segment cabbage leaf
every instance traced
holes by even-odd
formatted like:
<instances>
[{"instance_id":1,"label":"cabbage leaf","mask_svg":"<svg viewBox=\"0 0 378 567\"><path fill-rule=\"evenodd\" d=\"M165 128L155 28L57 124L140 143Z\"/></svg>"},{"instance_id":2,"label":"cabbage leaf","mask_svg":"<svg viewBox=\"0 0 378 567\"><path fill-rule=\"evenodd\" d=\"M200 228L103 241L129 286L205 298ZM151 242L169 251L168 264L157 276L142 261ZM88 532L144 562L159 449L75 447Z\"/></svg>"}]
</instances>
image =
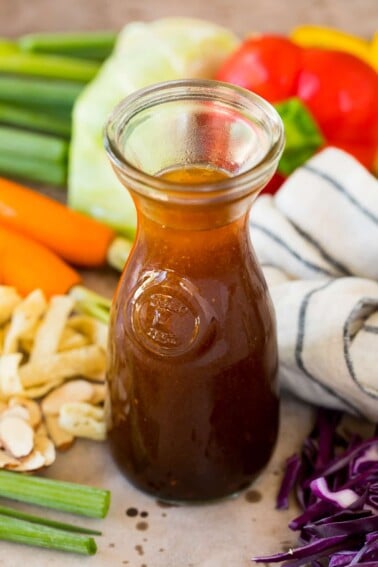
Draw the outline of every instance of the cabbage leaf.
<instances>
[{"instance_id":1,"label":"cabbage leaf","mask_svg":"<svg viewBox=\"0 0 378 567\"><path fill-rule=\"evenodd\" d=\"M70 149L69 172L69 206L111 225L116 231L132 236L135 230L136 220L135 208L129 193L122 187L111 167L103 145L103 132L105 123L113 108L122 99L136 90L157 82L185 78L211 78L223 61L239 44L239 39L228 30L206 21L182 18L168 18L149 23L134 22L126 26L119 35L114 51L110 57L104 64L94 80L82 92L74 106L72 139Z\"/></svg>"}]
</instances>

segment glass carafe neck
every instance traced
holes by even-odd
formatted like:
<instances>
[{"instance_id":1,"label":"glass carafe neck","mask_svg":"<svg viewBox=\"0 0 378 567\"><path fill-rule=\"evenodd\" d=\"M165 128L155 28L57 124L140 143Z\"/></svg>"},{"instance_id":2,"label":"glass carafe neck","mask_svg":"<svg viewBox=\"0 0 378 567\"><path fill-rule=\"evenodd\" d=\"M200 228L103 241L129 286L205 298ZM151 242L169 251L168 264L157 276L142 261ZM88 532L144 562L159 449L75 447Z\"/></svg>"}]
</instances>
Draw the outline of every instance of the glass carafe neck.
<instances>
[{"instance_id":1,"label":"glass carafe neck","mask_svg":"<svg viewBox=\"0 0 378 567\"><path fill-rule=\"evenodd\" d=\"M243 220L247 215L254 199L254 195L250 195L241 199L232 202L204 203L201 206L189 204L178 204L170 201L164 202L160 202L137 195L133 194L134 201L138 212L138 224L142 225L144 230L159 226L172 232L177 231L178 233L189 232L210 232L235 222L239 226L244 224ZM241 218L241 223L236 222Z\"/></svg>"},{"instance_id":2,"label":"glass carafe neck","mask_svg":"<svg viewBox=\"0 0 378 567\"><path fill-rule=\"evenodd\" d=\"M164 224L164 217L174 227L184 227L190 222L198 230L230 223L246 213L253 200L273 175L284 146L284 137L282 121L273 107L258 96L235 86L214 81L184 80L158 84L138 92L125 100L116 108L107 125L106 147L113 166L120 180L133 195L138 208L142 214ZM170 175L174 171L190 172L189 180ZM201 172L202 180L193 180L193 173L196 169Z\"/></svg>"}]
</instances>

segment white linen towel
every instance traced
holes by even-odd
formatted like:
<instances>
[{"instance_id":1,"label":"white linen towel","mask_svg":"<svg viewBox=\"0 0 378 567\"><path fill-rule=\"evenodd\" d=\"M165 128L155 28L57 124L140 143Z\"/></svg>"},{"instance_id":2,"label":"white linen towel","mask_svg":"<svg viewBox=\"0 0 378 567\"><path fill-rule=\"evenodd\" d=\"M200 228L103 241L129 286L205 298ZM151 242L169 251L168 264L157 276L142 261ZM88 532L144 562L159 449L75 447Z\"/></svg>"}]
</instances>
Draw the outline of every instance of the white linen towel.
<instances>
[{"instance_id":1,"label":"white linen towel","mask_svg":"<svg viewBox=\"0 0 378 567\"><path fill-rule=\"evenodd\" d=\"M328 148L317 155L291 175L274 197L267 195L259 197L252 209L250 222L252 242L265 274L276 311L280 364L279 374L281 387L310 402L327 407L342 409L378 422L378 181L352 157L340 150Z\"/></svg>"}]
</instances>

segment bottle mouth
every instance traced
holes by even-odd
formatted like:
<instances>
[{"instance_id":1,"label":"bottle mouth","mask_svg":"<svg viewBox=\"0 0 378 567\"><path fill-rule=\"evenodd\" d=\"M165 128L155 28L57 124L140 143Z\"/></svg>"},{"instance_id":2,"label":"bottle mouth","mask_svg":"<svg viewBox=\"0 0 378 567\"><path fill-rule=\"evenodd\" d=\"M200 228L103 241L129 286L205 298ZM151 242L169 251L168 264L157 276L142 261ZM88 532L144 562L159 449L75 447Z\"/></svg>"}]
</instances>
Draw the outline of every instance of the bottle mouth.
<instances>
[{"instance_id":1,"label":"bottle mouth","mask_svg":"<svg viewBox=\"0 0 378 567\"><path fill-rule=\"evenodd\" d=\"M276 110L266 101L254 93L233 85L210 80L188 79L161 83L139 90L127 97L116 106L105 127L105 147L112 165L121 181L130 191L155 200L175 203L188 202L193 205L215 203L238 199L248 194L258 193L274 174L285 143L283 124ZM192 185L176 183L160 177L165 171L197 167L218 170L225 174L225 179Z\"/></svg>"}]
</instances>

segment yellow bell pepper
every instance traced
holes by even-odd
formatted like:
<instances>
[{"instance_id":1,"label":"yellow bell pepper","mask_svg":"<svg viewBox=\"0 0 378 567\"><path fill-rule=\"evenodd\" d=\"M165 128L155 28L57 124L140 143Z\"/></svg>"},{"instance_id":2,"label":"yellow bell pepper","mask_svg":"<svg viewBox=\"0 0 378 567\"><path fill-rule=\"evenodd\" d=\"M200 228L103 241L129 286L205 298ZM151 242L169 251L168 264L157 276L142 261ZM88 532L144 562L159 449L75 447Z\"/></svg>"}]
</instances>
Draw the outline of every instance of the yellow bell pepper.
<instances>
[{"instance_id":1,"label":"yellow bell pepper","mask_svg":"<svg viewBox=\"0 0 378 567\"><path fill-rule=\"evenodd\" d=\"M371 62L374 68L378 71L378 31L374 36L371 43Z\"/></svg>"},{"instance_id":2,"label":"yellow bell pepper","mask_svg":"<svg viewBox=\"0 0 378 567\"><path fill-rule=\"evenodd\" d=\"M372 66L377 70L378 64L378 33L371 43L357 36L335 29L313 25L303 25L294 28L290 34L291 39L296 43L304 47L316 47L343 51L351 54L363 60Z\"/></svg>"}]
</instances>

